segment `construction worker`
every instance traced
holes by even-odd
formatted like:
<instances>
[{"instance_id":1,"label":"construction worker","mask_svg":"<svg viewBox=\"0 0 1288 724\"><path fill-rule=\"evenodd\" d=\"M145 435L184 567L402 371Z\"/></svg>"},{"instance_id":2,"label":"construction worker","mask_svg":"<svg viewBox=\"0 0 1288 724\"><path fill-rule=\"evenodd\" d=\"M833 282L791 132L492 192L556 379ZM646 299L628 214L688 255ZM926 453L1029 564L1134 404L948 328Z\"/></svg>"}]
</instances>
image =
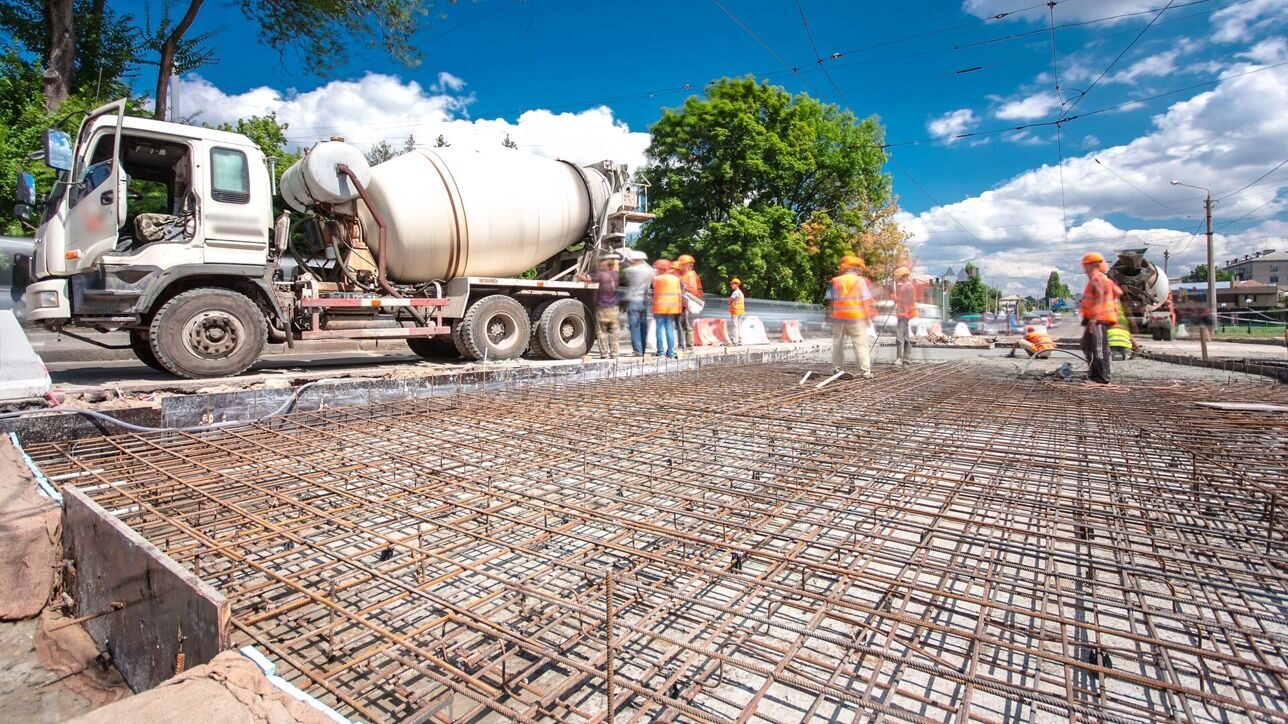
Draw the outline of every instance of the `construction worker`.
<instances>
[{"instance_id":1,"label":"construction worker","mask_svg":"<svg viewBox=\"0 0 1288 724\"><path fill-rule=\"evenodd\" d=\"M1044 359L1049 358L1052 350L1056 349L1056 345L1048 334L1044 332L1039 332L1035 326L1030 325L1025 327L1025 335L1013 345L1007 357L1014 357L1016 349L1024 349L1029 356Z\"/></svg>"},{"instance_id":2,"label":"construction worker","mask_svg":"<svg viewBox=\"0 0 1288 724\"><path fill-rule=\"evenodd\" d=\"M732 346L741 346L740 332L741 321L745 312L745 297L741 287L741 280L734 277L730 282L731 292L729 299L729 313L730 317L729 330L729 338Z\"/></svg>"},{"instance_id":3,"label":"construction worker","mask_svg":"<svg viewBox=\"0 0 1288 724\"><path fill-rule=\"evenodd\" d=\"M1117 324L1117 299L1121 291L1105 274L1102 266L1105 262L1103 255L1097 252L1090 252L1083 256L1081 262L1088 279L1080 304L1080 314L1084 328L1081 345L1089 365L1088 380L1105 385L1110 383L1110 357L1107 330Z\"/></svg>"},{"instance_id":4,"label":"construction worker","mask_svg":"<svg viewBox=\"0 0 1288 724\"><path fill-rule=\"evenodd\" d=\"M676 261L676 273L679 278L683 292L698 299L702 298L702 287L700 278L694 270L695 259L691 255L683 254ZM677 333L679 348L689 350L694 348L694 336L692 316L687 304L682 301L682 310L679 319L679 328Z\"/></svg>"},{"instance_id":5,"label":"construction worker","mask_svg":"<svg viewBox=\"0 0 1288 724\"><path fill-rule=\"evenodd\" d=\"M683 305L680 280L674 273L671 262L665 259L659 259L654 264L655 276L652 287L652 312L655 320L656 332L656 350L659 357L676 358L676 327Z\"/></svg>"},{"instance_id":6,"label":"construction worker","mask_svg":"<svg viewBox=\"0 0 1288 724\"><path fill-rule=\"evenodd\" d=\"M864 378L872 378L868 341L869 326L875 314L875 299L868 283L859 273L867 267L858 256L846 255L839 261L840 274L832 279L825 297L830 301L833 337L832 359L834 367L839 373L844 363L846 339L850 340L855 352L859 369Z\"/></svg>"},{"instance_id":7,"label":"construction worker","mask_svg":"<svg viewBox=\"0 0 1288 724\"><path fill-rule=\"evenodd\" d=\"M641 357L645 354L646 350L649 309L648 304L648 296L651 290L655 275L654 271L647 263L647 256L642 251L630 250L627 255L631 263L622 271L625 282L625 290L624 297L633 353Z\"/></svg>"},{"instance_id":8,"label":"construction worker","mask_svg":"<svg viewBox=\"0 0 1288 724\"><path fill-rule=\"evenodd\" d=\"M1130 330L1130 324L1127 319L1124 305L1120 301L1117 305L1117 319L1115 325L1106 331L1112 360L1126 360L1137 356L1137 344Z\"/></svg>"},{"instance_id":9,"label":"construction worker","mask_svg":"<svg viewBox=\"0 0 1288 724\"><path fill-rule=\"evenodd\" d=\"M597 327L597 338L601 357L616 359L619 355L619 337L620 299L618 288L620 275L614 258L603 258L600 263L600 267L593 278L597 285L595 308Z\"/></svg>"},{"instance_id":10,"label":"construction worker","mask_svg":"<svg viewBox=\"0 0 1288 724\"><path fill-rule=\"evenodd\" d=\"M895 289L894 298L897 323L896 330L896 354L895 365L902 365L910 361L911 337L911 321L917 317L917 297L915 284L911 279L911 270L905 266L900 266L894 271L895 281Z\"/></svg>"}]
</instances>

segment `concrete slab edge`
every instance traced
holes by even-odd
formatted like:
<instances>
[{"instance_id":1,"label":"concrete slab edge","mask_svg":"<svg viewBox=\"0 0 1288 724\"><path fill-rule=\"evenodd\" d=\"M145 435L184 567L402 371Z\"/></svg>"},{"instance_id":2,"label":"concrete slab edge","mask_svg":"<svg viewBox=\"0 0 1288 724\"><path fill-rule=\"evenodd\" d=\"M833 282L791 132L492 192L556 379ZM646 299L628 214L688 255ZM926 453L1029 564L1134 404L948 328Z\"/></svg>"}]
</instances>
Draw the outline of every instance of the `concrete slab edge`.
<instances>
[{"instance_id":1,"label":"concrete slab edge","mask_svg":"<svg viewBox=\"0 0 1288 724\"><path fill-rule=\"evenodd\" d=\"M1204 360L1198 357L1152 352L1146 350L1141 356L1146 359L1185 366L1193 366L1266 377L1288 384L1288 367L1281 367L1264 365L1236 360L1220 359Z\"/></svg>"},{"instance_id":2,"label":"concrete slab edge","mask_svg":"<svg viewBox=\"0 0 1288 724\"><path fill-rule=\"evenodd\" d=\"M239 648L239 653L255 664L269 681L277 688L292 698L305 703L317 710L338 724L351 724L350 721L329 707L276 674L276 665L253 645L247 645Z\"/></svg>"},{"instance_id":3,"label":"concrete slab edge","mask_svg":"<svg viewBox=\"0 0 1288 724\"><path fill-rule=\"evenodd\" d=\"M9 436L13 445L20 455L36 481L39 492L43 494L61 506L63 501L63 496L45 477L36 464L25 451L22 447L16 433L10 432Z\"/></svg>"}]
</instances>

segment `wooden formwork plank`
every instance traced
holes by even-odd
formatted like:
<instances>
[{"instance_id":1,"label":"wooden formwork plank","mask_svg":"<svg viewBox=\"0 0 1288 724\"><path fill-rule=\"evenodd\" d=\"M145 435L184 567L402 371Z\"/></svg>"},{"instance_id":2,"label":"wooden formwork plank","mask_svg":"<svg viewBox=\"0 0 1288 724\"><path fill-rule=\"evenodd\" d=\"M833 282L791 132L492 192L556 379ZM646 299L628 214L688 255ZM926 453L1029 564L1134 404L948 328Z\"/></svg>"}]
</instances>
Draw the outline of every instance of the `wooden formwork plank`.
<instances>
[{"instance_id":1,"label":"wooden formwork plank","mask_svg":"<svg viewBox=\"0 0 1288 724\"><path fill-rule=\"evenodd\" d=\"M64 550L66 558L74 562L74 572L67 575L67 590L75 601L76 617L94 616L83 624L97 645L108 650L121 675L135 692L149 689L174 675L181 643L186 668L208 662L228 646L229 604L223 595L178 564L75 487L64 488Z\"/></svg>"}]
</instances>

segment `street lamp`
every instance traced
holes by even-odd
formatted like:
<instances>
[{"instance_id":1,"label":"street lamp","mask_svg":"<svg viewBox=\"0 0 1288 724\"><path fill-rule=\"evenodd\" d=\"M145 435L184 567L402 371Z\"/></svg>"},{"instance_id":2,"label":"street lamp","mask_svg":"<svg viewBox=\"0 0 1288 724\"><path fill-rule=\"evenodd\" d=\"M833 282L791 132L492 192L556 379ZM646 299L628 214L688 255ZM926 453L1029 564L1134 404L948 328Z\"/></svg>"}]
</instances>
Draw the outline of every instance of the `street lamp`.
<instances>
[{"instance_id":1,"label":"street lamp","mask_svg":"<svg viewBox=\"0 0 1288 724\"><path fill-rule=\"evenodd\" d=\"M1209 310L1211 317L1211 322L1214 326L1217 322L1217 307L1215 287L1215 273L1212 224L1212 202L1210 189L1203 187L1187 184L1173 179L1170 185L1187 187L1205 191L1206 195L1205 206L1207 251L1207 293Z\"/></svg>"}]
</instances>

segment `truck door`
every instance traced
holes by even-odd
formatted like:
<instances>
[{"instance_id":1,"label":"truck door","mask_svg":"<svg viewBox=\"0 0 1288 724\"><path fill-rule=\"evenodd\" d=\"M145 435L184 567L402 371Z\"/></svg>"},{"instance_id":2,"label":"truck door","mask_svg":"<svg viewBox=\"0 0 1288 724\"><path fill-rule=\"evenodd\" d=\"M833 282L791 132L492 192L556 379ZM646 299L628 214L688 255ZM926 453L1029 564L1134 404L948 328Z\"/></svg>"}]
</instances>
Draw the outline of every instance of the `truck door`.
<instances>
[{"instance_id":1,"label":"truck door","mask_svg":"<svg viewBox=\"0 0 1288 724\"><path fill-rule=\"evenodd\" d=\"M65 273L73 274L93 266L99 255L114 248L118 242L120 225L126 214L126 179L120 159L125 101L116 101L93 111L81 125L72 184L68 190L68 210L66 218ZM114 116L115 124L95 130L95 122L106 116ZM51 267L58 261L50 260Z\"/></svg>"}]
</instances>

